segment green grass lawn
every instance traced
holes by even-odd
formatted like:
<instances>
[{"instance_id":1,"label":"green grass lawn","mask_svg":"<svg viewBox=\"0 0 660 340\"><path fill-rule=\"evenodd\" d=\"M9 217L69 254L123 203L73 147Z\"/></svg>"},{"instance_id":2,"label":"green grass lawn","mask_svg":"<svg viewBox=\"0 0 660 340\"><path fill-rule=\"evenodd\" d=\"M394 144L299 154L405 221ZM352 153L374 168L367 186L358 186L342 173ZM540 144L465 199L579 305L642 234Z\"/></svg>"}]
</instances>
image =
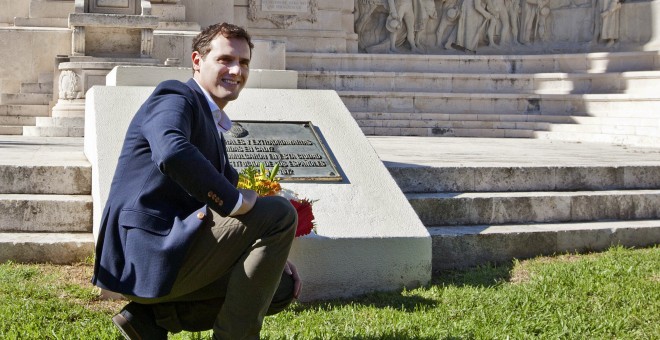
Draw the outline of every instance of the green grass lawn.
<instances>
[{"instance_id":1,"label":"green grass lawn","mask_svg":"<svg viewBox=\"0 0 660 340\"><path fill-rule=\"evenodd\" d=\"M298 303L278 315L266 318L262 334L265 339L524 339L532 338L553 339L660 339L660 247L636 250L616 247L605 252L585 255L565 255L514 262L497 266L486 266L464 271L437 273L431 285L417 289L388 293L376 293L353 299L312 303ZM112 326L110 318L126 302L118 301L98 301L96 290L88 283L92 268L88 263L71 266L5 264L0 265L0 339L117 339L120 335ZM211 333L183 333L170 337L174 339L207 339Z\"/></svg>"}]
</instances>

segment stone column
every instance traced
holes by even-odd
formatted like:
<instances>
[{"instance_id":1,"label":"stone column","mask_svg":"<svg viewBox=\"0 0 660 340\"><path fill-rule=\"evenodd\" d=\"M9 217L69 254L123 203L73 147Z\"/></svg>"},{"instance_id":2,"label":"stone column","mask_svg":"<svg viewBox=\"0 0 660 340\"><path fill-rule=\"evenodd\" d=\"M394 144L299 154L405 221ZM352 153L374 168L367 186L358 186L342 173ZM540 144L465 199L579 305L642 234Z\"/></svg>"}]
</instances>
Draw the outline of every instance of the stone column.
<instances>
[{"instance_id":1,"label":"stone column","mask_svg":"<svg viewBox=\"0 0 660 340\"><path fill-rule=\"evenodd\" d=\"M149 58L152 56L153 48L153 29L149 28L142 28L141 33L141 57L145 58Z\"/></svg>"},{"instance_id":2,"label":"stone column","mask_svg":"<svg viewBox=\"0 0 660 340\"><path fill-rule=\"evenodd\" d=\"M85 56L85 26L74 26L72 33L72 56Z\"/></svg>"}]
</instances>

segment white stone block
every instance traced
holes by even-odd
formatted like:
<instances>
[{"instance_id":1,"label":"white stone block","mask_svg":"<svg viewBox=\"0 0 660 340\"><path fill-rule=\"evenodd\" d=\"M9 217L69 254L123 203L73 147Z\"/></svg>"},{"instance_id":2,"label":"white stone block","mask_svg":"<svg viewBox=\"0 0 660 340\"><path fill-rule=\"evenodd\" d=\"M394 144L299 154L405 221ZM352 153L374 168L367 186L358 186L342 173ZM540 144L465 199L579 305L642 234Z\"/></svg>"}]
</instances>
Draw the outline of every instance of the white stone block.
<instances>
[{"instance_id":1,"label":"white stone block","mask_svg":"<svg viewBox=\"0 0 660 340\"><path fill-rule=\"evenodd\" d=\"M183 67L132 66L117 66L110 71L106 77L106 86L154 86L165 80L173 79L185 82L192 77L192 72L191 68ZM251 88L272 88L293 89L297 88L297 72L295 71L252 69L250 73L246 87Z\"/></svg>"},{"instance_id":2,"label":"white stone block","mask_svg":"<svg viewBox=\"0 0 660 340\"><path fill-rule=\"evenodd\" d=\"M261 69L284 70L286 66L286 44L282 41L267 40L253 39L254 46L250 67L253 69Z\"/></svg>"},{"instance_id":3,"label":"white stone block","mask_svg":"<svg viewBox=\"0 0 660 340\"><path fill-rule=\"evenodd\" d=\"M314 205L318 235L296 239L291 256L305 282L302 300L326 298L348 297L376 290L394 290L406 286L412 287L428 283L431 276L431 239L425 228L336 93L332 91L300 90L263 90L245 89L238 100L229 104L226 109L233 120L296 121L311 121L321 134L345 179L339 183L284 183L285 187L305 197L316 201ZM85 152L93 167L92 189L96 226L106 198L126 127L131 117L153 89L149 87L95 87L87 93Z\"/></svg>"}]
</instances>

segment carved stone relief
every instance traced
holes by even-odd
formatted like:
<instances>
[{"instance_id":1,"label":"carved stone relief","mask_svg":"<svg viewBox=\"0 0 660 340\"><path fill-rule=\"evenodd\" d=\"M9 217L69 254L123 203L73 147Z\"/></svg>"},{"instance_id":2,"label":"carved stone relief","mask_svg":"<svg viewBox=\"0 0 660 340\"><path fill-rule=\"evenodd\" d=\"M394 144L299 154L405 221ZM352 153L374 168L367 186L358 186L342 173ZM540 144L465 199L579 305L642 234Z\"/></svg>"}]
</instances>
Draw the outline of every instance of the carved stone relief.
<instances>
[{"instance_id":1,"label":"carved stone relief","mask_svg":"<svg viewBox=\"0 0 660 340\"><path fill-rule=\"evenodd\" d=\"M267 20L273 23L278 28L285 29L298 22L303 21L308 21L313 23L317 21L318 7L317 0L249 0L248 19L252 21Z\"/></svg>"},{"instance_id":2,"label":"carved stone relief","mask_svg":"<svg viewBox=\"0 0 660 340\"><path fill-rule=\"evenodd\" d=\"M575 51L606 49L616 47L619 39L621 0L408 0L355 0L355 31L358 35L358 46L360 51L370 53L455 53L466 52L470 53L533 52L570 50Z\"/></svg>"},{"instance_id":3,"label":"carved stone relief","mask_svg":"<svg viewBox=\"0 0 660 340\"><path fill-rule=\"evenodd\" d=\"M80 76L73 71L69 70L65 70L60 73L59 80L59 99L79 99L83 97L82 89L82 85L80 80Z\"/></svg>"},{"instance_id":4,"label":"carved stone relief","mask_svg":"<svg viewBox=\"0 0 660 340\"><path fill-rule=\"evenodd\" d=\"M614 45L619 38L619 14L621 6L620 0L594 0L593 6L594 10L594 31L592 43L597 43L602 40L607 42L607 46L610 47Z\"/></svg>"}]
</instances>

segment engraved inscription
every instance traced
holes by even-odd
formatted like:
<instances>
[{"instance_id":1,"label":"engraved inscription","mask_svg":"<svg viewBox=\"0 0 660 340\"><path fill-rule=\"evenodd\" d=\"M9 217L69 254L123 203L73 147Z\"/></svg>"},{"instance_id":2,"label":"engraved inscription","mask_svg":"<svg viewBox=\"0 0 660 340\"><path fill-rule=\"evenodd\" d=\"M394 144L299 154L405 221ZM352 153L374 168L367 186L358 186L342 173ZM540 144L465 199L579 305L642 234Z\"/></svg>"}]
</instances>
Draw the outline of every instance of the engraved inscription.
<instances>
[{"instance_id":1,"label":"engraved inscription","mask_svg":"<svg viewBox=\"0 0 660 340\"><path fill-rule=\"evenodd\" d=\"M129 6L129 1L127 0L96 0L96 6L99 7L121 8L128 8Z\"/></svg>"},{"instance_id":2,"label":"engraved inscription","mask_svg":"<svg viewBox=\"0 0 660 340\"><path fill-rule=\"evenodd\" d=\"M277 28L286 29L298 22L303 21L316 22L318 18L318 0L248 0L248 19L252 21L267 20L276 25Z\"/></svg>"},{"instance_id":3,"label":"engraved inscription","mask_svg":"<svg viewBox=\"0 0 660 340\"><path fill-rule=\"evenodd\" d=\"M248 132L245 137L235 137L230 134L226 136L227 151L230 164L239 171L247 167L257 167L263 164L270 168L276 165L280 166L279 175L283 180L342 180L334 164L328 156L325 148L318 138L310 122L234 122Z\"/></svg>"},{"instance_id":4,"label":"engraved inscription","mask_svg":"<svg viewBox=\"0 0 660 340\"><path fill-rule=\"evenodd\" d=\"M261 7L262 11L282 12L299 13L305 13L309 12L309 7L310 3L309 0L262 0L262 5Z\"/></svg>"}]
</instances>

